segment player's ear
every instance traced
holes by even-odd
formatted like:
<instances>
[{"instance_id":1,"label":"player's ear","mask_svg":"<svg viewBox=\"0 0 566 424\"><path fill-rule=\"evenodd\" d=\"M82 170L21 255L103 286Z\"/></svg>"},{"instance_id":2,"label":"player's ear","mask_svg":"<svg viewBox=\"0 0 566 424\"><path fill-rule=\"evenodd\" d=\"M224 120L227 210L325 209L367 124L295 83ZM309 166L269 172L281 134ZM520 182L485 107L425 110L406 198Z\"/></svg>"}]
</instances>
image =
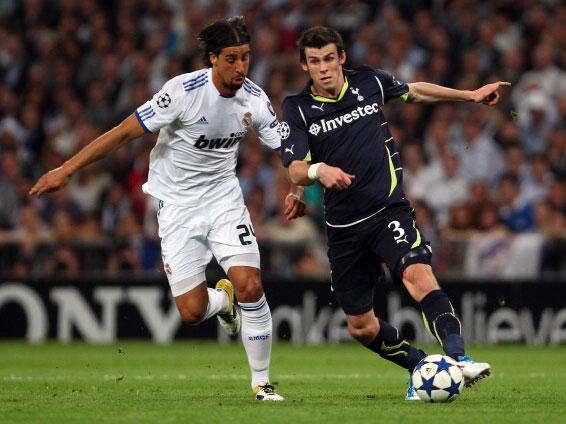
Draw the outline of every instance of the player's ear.
<instances>
[{"instance_id":1,"label":"player's ear","mask_svg":"<svg viewBox=\"0 0 566 424\"><path fill-rule=\"evenodd\" d=\"M218 56L212 52L209 52L209 59L213 67L214 66L217 64L218 60Z\"/></svg>"},{"instance_id":2,"label":"player's ear","mask_svg":"<svg viewBox=\"0 0 566 424\"><path fill-rule=\"evenodd\" d=\"M346 59L346 53L344 49L339 56L339 64L342 65L345 63Z\"/></svg>"},{"instance_id":3,"label":"player's ear","mask_svg":"<svg viewBox=\"0 0 566 424\"><path fill-rule=\"evenodd\" d=\"M308 67L305 61L301 60L300 63L302 69L306 72L308 72Z\"/></svg>"}]
</instances>

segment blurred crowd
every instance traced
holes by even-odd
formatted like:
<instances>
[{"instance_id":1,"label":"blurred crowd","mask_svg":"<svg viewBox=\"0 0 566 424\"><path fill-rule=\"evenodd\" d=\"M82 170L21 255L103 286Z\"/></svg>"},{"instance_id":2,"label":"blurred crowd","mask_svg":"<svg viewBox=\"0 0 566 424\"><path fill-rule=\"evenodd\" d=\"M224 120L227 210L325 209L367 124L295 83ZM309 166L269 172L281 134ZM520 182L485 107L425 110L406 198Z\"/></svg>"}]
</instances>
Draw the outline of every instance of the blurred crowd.
<instances>
[{"instance_id":1,"label":"blurred crowd","mask_svg":"<svg viewBox=\"0 0 566 424\"><path fill-rule=\"evenodd\" d=\"M565 273L566 199L566 4L558 0L433 0L345 1L298 0L1 0L0 5L0 274L20 277L53 275L73 278L90 272L153 275L162 273L154 200L142 194L141 187L147 176L148 156L157 136L146 135L78 173L66 188L38 199L28 197L30 187L42 173L59 165L103 132L120 122L153 95L171 77L204 67L195 35L209 22L239 14L245 15L253 40L250 78L266 90L279 114L282 98L302 89L307 80L299 65L295 42L302 29L315 25L331 25L343 34L347 48L347 68L364 64L387 70L404 82L425 81L468 90L499 79L513 84L496 108L470 104L423 106L406 104L387 106L385 111L403 161L405 190L415 207L418 225L432 244L441 274L459 262L451 243L466 243L485 235L509 242L523 234L538 234L544 241L534 253L542 255L539 271ZM283 216L282 204L289 187L277 153L264 149L252 133L241 145L238 174L261 248L264 269L276 276L328 279L321 191L317 184L306 189L309 216L289 223Z\"/></svg>"}]
</instances>

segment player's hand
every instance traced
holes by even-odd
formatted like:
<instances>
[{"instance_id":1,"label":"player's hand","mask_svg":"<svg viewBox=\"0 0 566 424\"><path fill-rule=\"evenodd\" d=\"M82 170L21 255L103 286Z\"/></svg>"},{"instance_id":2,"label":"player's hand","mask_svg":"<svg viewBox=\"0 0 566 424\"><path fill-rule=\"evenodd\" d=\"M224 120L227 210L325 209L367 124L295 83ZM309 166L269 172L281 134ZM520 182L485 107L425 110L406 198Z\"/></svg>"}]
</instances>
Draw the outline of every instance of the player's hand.
<instances>
[{"instance_id":1,"label":"player's hand","mask_svg":"<svg viewBox=\"0 0 566 424\"><path fill-rule=\"evenodd\" d=\"M324 187L328 189L340 191L345 189L349 187L352 183L355 178L355 176L345 172L341 169L337 167L333 167L326 164L322 163L317 171L317 175L320 182Z\"/></svg>"},{"instance_id":2,"label":"player's hand","mask_svg":"<svg viewBox=\"0 0 566 424\"><path fill-rule=\"evenodd\" d=\"M66 169L62 167L58 167L50 171L43 175L31 189L29 192L29 195L34 195L38 197L44 193L54 191L66 185L69 181L72 174Z\"/></svg>"},{"instance_id":3,"label":"player's hand","mask_svg":"<svg viewBox=\"0 0 566 424\"><path fill-rule=\"evenodd\" d=\"M488 84L472 92L472 97L474 102L479 103L490 105L494 105L498 103L500 96L498 90L502 87L508 87L512 85L511 83L507 82L503 82L499 81L499 82Z\"/></svg>"},{"instance_id":4,"label":"player's hand","mask_svg":"<svg viewBox=\"0 0 566 424\"><path fill-rule=\"evenodd\" d=\"M304 200L304 188L300 187L297 187L297 191L288 193L285 199L285 205L284 214L287 219L292 220L304 216L306 206Z\"/></svg>"}]
</instances>

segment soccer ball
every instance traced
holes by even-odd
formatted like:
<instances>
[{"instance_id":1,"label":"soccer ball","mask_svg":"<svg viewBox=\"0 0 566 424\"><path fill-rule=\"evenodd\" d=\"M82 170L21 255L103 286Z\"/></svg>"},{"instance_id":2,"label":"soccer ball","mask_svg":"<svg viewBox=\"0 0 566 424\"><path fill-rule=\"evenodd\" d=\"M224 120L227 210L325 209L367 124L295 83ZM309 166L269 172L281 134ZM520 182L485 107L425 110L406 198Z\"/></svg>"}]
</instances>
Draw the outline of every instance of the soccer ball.
<instances>
[{"instance_id":1,"label":"soccer ball","mask_svg":"<svg viewBox=\"0 0 566 424\"><path fill-rule=\"evenodd\" d=\"M426 357L419 362L415 368L411 376L413 386L421 400L429 402L450 402L456 399L462 391L464 386L464 379L463 374L456 361L450 357L438 354L434 354Z\"/></svg>"}]
</instances>

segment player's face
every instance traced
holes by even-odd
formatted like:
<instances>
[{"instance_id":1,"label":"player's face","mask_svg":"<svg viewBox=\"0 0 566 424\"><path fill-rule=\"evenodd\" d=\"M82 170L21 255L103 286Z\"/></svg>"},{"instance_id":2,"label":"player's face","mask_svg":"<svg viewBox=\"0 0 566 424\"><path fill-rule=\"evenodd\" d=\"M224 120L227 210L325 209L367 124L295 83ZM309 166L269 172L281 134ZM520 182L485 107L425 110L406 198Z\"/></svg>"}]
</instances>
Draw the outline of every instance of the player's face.
<instances>
[{"instance_id":1,"label":"player's face","mask_svg":"<svg viewBox=\"0 0 566 424\"><path fill-rule=\"evenodd\" d=\"M248 73L250 56L250 48L248 44L245 45L226 47L222 49L219 55L210 54L210 59L212 66L212 70L213 82L222 95L233 96L237 90L241 88Z\"/></svg>"},{"instance_id":2,"label":"player's face","mask_svg":"<svg viewBox=\"0 0 566 424\"><path fill-rule=\"evenodd\" d=\"M313 87L316 94L328 97L336 97L342 88L344 81L342 66L345 62L346 57L345 52L338 54L336 45L332 43L320 48L305 47L305 52L306 62L301 62L302 68L308 72L313 82Z\"/></svg>"}]
</instances>

